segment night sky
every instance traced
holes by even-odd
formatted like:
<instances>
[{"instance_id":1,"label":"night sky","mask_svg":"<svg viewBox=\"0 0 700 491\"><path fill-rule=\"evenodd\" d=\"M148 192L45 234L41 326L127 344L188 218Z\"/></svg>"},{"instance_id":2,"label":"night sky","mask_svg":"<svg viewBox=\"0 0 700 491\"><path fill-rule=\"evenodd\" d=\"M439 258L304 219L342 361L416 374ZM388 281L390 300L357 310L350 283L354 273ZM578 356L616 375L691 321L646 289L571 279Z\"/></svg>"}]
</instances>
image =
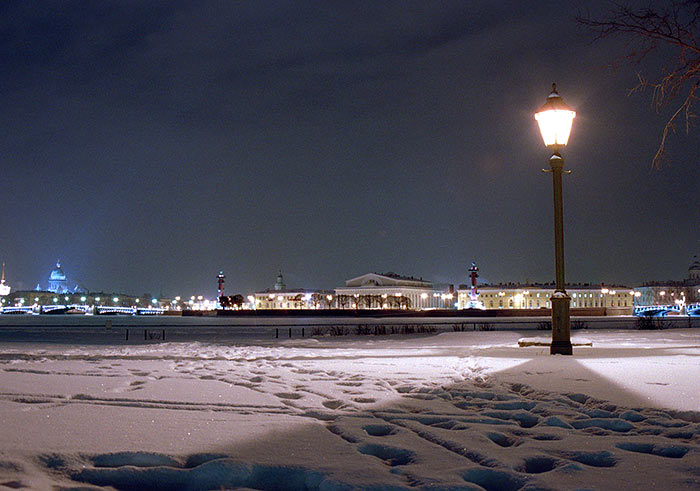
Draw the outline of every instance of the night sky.
<instances>
[{"instance_id":1,"label":"night sky","mask_svg":"<svg viewBox=\"0 0 700 491\"><path fill-rule=\"evenodd\" d=\"M594 42L595 33L577 24L576 13L587 13L585 2L398 1L56 1L4 1L0 6L0 146L2 196L0 259L6 262L6 279L13 289L34 288L60 259L70 279L91 290L173 295L215 294L217 271L226 272L228 294L271 288L280 268L289 287L332 288L361 273L392 271L445 283L466 283L470 261L478 262L483 282L551 281L554 276L551 176L540 172L549 159L533 117L555 81L563 99L578 112L568 147L562 152L572 173L564 178L564 215L567 281L636 285L646 280L683 279L694 255L700 253L699 129L687 136L682 130L669 138L669 162L659 171L650 167L668 112L654 113L649 91L628 95L640 70L651 76L661 61L653 57L637 67L620 61L626 50L624 39Z\"/></svg>"}]
</instances>

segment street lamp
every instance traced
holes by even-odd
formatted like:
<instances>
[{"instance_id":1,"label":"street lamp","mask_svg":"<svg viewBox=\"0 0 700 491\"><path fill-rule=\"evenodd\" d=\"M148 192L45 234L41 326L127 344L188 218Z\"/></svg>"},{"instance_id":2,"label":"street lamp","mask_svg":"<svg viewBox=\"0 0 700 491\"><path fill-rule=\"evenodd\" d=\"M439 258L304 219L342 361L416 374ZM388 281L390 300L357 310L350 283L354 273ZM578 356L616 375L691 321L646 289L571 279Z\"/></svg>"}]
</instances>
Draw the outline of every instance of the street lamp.
<instances>
[{"instance_id":1,"label":"street lamp","mask_svg":"<svg viewBox=\"0 0 700 491\"><path fill-rule=\"evenodd\" d=\"M571 299L565 290L563 224L562 183L562 176L564 161L559 150L567 144L575 112L565 104L557 92L555 83L551 92L542 108L535 115L544 143L553 153L549 160L550 170L544 170L552 173L553 179L555 256L556 275L555 280L555 291L551 297L552 315L552 341L550 349L551 354L572 355L572 347L570 337L570 305Z\"/></svg>"}]
</instances>

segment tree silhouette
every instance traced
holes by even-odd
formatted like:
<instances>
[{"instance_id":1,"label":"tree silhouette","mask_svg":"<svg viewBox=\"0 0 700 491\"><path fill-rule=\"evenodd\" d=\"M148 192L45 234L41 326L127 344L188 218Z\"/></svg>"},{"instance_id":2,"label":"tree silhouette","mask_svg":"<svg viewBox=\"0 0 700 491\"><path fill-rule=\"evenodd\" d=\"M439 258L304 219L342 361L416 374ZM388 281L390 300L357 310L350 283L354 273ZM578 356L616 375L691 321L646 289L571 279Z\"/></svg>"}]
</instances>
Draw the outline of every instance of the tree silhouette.
<instances>
[{"instance_id":1,"label":"tree silhouette","mask_svg":"<svg viewBox=\"0 0 700 491\"><path fill-rule=\"evenodd\" d=\"M698 90L700 86L700 0L670 0L648 8L638 8L625 4L616 4L605 18L593 18L589 16L578 16L578 22L597 31L598 39L616 36L620 36L629 41L627 58L639 64L651 53L659 51L663 48L670 48L672 56L665 60L665 64L660 73L648 78L639 71L638 75L639 83L630 92L645 89L652 89L652 103L656 111L660 112L670 106L670 115L663 129L658 149L652 161L652 165L659 168L665 160L667 136L674 131L678 122L683 121L686 133L689 133L695 116L693 108L698 99Z\"/></svg>"},{"instance_id":2,"label":"tree silhouette","mask_svg":"<svg viewBox=\"0 0 700 491\"><path fill-rule=\"evenodd\" d=\"M341 309L348 305L350 298L348 295L337 295L336 298L337 304Z\"/></svg>"}]
</instances>

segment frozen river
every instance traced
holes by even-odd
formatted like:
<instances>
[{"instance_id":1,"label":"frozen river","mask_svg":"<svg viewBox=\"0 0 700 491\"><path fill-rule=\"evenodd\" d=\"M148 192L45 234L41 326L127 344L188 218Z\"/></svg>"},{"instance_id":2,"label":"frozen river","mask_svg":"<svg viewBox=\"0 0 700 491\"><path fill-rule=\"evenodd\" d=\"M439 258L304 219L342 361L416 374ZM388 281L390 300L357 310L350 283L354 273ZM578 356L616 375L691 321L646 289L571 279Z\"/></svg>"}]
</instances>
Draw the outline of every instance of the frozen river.
<instances>
[{"instance_id":1,"label":"frozen river","mask_svg":"<svg viewBox=\"0 0 700 491\"><path fill-rule=\"evenodd\" d=\"M96 344L125 343L131 344L147 341L239 341L259 344L275 343L282 339L329 335L401 333L424 334L459 331L526 330L538 330L549 322L549 317L508 317L504 318L436 317L425 318L405 317L336 317L212 316L133 316L49 315L0 315L0 342L31 342ZM622 317L581 317L572 319L572 329L636 329L638 320L634 316ZM677 317L655 319L666 327L683 328L700 326L700 317Z\"/></svg>"}]
</instances>

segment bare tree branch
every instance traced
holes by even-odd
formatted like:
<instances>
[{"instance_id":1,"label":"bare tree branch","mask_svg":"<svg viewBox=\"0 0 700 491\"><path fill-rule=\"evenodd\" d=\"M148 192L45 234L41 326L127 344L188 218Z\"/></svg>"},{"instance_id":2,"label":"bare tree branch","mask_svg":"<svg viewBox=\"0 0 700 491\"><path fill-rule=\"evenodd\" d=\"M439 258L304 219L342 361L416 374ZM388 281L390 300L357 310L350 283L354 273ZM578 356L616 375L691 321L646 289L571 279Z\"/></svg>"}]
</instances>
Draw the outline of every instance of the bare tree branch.
<instances>
[{"instance_id":1,"label":"bare tree branch","mask_svg":"<svg viewBox=\"0 0 700 491\"><path fill-rule=\"evenodd\" d=\"M640 63L651 53L657 51L661 47L671 47L673 51L661 73L649 79L638 72L638 85L631 89L630 93L650 88L652 92L652 105L657 112L661 112L670 106L672 111L663 128L659 146L652 160L653 167L661 167L666 157L666 145L669 134L675 131L677 120L684 119L685 132L689 133L696 117L693 109L698 99L697 92L700 84L700 0L671 0L662 6L635 8L625 4L615 4L608 17L600 19L578 16L578 22L596 31L596 39L618 36L625 38L629 43L627 47L629 52L625 58Z\"/></svg>"}]
</instances>

